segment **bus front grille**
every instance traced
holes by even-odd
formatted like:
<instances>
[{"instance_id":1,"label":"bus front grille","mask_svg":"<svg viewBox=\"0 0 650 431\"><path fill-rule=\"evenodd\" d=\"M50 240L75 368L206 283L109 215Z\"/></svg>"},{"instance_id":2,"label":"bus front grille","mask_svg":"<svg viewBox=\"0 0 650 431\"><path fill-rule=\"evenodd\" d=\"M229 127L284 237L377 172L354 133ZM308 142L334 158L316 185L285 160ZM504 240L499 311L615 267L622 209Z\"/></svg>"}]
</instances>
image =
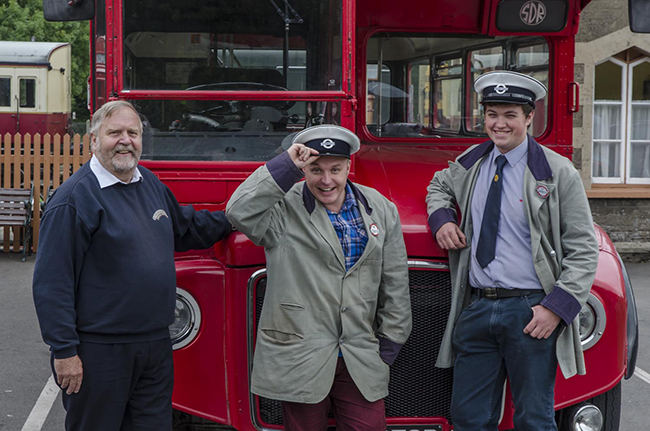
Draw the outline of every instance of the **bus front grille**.
<instances>
[{"instance_id":1,"label":"bus front grille","mask_svg":"<svg viewBox=\"0 0 650 431\"><path fill-rule=\"evenodd\" d=\"M385 400L387 417L415 417L443 417L449 420L452 383L452 369L440 369L434 367L450 310L451 294L450 276L448 270L420 268L410 268L409 280L412 308L413 328L410 336L392 367L389 388L389 395ZM258 423L262 425L282 425L282 418L280 402L262 397L256 397L258 410ZM266 278L258 280L255 296L255 328L259 320L263 304L266 285Z\"/></svg>"}]
</instances>

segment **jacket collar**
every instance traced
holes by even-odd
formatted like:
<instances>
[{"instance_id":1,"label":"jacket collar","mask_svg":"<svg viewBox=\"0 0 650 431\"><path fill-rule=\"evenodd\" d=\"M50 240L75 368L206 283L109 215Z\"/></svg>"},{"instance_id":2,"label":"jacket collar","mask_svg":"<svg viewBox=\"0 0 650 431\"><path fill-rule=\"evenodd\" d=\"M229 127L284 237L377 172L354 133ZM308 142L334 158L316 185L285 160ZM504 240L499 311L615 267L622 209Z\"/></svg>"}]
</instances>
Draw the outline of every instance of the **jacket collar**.
<instances>
[{"instance_id":1,"label":"jacket collar","mask_svg":"<svg viewBox=\"0 0 650 431\"><path fill-rule=\"evenodd\" d=\"M534 140L530 135L527 135L528 139L528 156L527 163L531 172L537 181L550 179L553 174L545 154L541 145ZM489 139L468 152L457 160L465 169L470 169L478 161L485 157L494 148L494 143Z\"/></svg>"},{"instance_id":2,"label":"jacket collar","mask_svg":"<svg viewBox=\"0 0 650 431\"><path fill-rule=\"evenodd\" d=\"M369 204L365 196L356 186L356 185L349 180L347 180L347 183L350 187L354 195L358 202L362 204L367 214L370 215L372 214L372 209ZM316 198L312 193L307 186L306 181L303 186L303 202L305 207L309 214L310 214L314 211L316 203Z\"/></svg>"}]
</instances>

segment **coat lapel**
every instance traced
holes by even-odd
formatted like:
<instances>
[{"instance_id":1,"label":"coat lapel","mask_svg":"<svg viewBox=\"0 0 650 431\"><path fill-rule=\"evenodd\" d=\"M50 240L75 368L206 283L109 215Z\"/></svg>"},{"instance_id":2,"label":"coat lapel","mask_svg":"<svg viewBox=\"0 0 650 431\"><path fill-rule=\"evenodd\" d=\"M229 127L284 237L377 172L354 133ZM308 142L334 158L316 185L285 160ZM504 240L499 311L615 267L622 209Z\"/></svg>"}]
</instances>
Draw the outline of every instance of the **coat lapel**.
<instances>
[{"instance_id":1,"label":"coat lapel","mask_svg":"<svg viewBox=\"0 0 650 431\"><path fill-rule=\"evenodd\" d=\"M555 185L553 182L552 171L542 148L530 135L528 138L528 164L524 176L524 206L529 224L531 238L532 252L533 260L537 254L541 243L540 239L542 232L542 223L540 219L540 210L545 201L550 199L551 195L554 191Z\"/></svg>"},{"instance_id":2,"label":"coat lapel","mask_svg":"<svg viewBox=\"0 0 650 431\"><path fill-rule=\"evenodd\" d=\"M316 202L314 210L310 213L310 222L323 239L328 243L342 268L345 269L345 262L341 245L335 230L327 214L325 209L320 202Z\"/></svg>"},{"instance_id":3,"label":"coat lapel","mask_svg":"<svg viewBox=\"0 0 650 431\"><path fill-rule=\"evenodd\" d=\"M365 229L367 234L368 240L366 246L362 255L356 263L353 268L362 264L365 259L369 256L378 245L378 236L373 235L371 232L371 225L375 224L379 230L385 228L382 226L373 219L372 215L367 214L362 205L359 201L359 211L363 219Z\"/></svg>"}]
</instances>

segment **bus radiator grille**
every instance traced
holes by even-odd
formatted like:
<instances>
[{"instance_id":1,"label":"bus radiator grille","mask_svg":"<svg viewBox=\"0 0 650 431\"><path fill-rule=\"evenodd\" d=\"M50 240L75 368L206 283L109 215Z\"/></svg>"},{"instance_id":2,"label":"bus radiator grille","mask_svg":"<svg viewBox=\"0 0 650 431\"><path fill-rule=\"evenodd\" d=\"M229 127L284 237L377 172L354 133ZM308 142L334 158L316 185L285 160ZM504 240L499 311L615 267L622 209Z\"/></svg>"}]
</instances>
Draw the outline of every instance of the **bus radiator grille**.
<instances>
[{"instance_id":1,"label":"bus radiator grille","mask_svg":"<svg viewBox=\"0 0 650 431\"><path fill-rule=\"evenodd\" d=\"M443 417L450 420L449 410L451 398L452 382L452 369L439 369L434 366L450 310L451 292L450 272L441 270L411 269L409 273L409 281L412 306L413 328L409 339L400 352L399 356L391 367L391 379L389 385L389 395L385 400L387 417ZM282 425L282 419L280 402L256 396L259 404L259 422L270 425ZM256 324L260 318L265 289L257 289L255 314Z\"/></svg>"}]
</instances>

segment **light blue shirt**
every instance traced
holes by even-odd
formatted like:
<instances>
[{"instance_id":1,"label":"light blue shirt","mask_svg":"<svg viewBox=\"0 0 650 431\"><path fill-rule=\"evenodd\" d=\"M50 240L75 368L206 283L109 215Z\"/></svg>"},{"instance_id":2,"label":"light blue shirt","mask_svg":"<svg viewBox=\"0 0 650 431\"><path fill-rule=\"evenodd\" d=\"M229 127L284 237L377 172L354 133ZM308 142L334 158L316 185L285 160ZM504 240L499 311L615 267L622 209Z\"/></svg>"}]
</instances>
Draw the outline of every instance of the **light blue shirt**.
<instances>
[{"instance_id":1,"label":"light blue shirt","mask_svg":"<svg viewBox=\"0 0 650 431\"><path fill-rule=\"evenodd\" d=\"M496 157L501 154L496 145L486 157L481 165L471 204L471 212L473 228L472 251L469 279L472 286L479 288L492 287L528 289L542 289L534 268L531 248L530 229L524 209L523 192L524 175L527 164L528 146L527 137L522 143L505 154L507 161L503 171L503 184L498 233L496 242L495 259L482 269L475 256L482 222L483 213L489 189L496 171Z\"/></svg>"}]
</instances>

